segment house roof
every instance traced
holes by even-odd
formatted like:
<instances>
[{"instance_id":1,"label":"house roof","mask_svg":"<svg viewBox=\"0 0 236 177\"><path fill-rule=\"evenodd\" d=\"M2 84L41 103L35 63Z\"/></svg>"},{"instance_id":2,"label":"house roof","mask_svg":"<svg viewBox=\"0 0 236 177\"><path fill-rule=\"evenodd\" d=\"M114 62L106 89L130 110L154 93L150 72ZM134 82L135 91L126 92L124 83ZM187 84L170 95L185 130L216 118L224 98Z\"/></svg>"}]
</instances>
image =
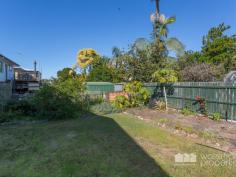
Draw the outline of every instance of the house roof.
<instances>
[{"instance_id":1,"label":"house roof","mask_svg":"<svg viewBox=\"0 0 236 177\"><path fill-rule=\"evenodd\" d=\"M20 72L32 73L36 73L35 72L33 69L28 69L17 66L13 68L15 69L13 70ZM42 74L41 73L40 71L35 71L38 73Z\"/></svg>"},{"instance_id":2,"label":"house roof","mask_svg":"<svg viewBox=\"0 0 236 177\"><path fill-rule=\"evenodd\" d=\"M19 66L19 64L17 64L17 63L13 61L1 54L0 55L0 59L1 59L10 64L14 66Z\"/></svg>"}]
</instances>

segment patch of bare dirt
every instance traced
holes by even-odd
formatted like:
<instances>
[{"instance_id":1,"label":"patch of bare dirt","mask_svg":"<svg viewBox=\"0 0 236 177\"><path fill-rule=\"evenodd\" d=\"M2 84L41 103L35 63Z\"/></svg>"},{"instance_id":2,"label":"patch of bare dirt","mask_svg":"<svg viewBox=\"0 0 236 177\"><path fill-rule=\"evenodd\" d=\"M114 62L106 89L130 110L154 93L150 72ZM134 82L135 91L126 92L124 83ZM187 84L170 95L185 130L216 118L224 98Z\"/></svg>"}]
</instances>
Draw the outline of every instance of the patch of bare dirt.
<instances>
[{"instance_id":1,"label":"patch of bare dirt","mask_svg":"<svg viewBox=\"0 0 236 177\"><path fill-rule=\"evenodd\" d=\"M217 149L229 152L236 154L236 123L228 122L223 120L218 122L212 120L207 117L199 116L185 116L176 110L170 108L167 112L162 112L146 108L140 109L142 108L133 108L135 109L130 109L125 112L128 114L132 114L137 118L144 121L151 122L155 123L156 125L169 131L180 136L184 136L193 140L203 145L208 145Z\"/></svg>"}]
</instances>

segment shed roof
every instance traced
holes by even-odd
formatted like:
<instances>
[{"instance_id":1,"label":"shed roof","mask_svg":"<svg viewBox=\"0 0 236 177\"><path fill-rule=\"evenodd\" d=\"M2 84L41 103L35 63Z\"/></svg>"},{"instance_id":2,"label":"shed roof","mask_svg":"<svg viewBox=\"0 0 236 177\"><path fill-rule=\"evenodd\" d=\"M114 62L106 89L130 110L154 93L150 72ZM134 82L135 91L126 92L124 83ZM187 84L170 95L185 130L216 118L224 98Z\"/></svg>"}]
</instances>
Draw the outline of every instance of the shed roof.
<instances>
[{"instance_id":1,"label":"shed roof","mask_svg":"<svg viewBox=\"0 0 236 177\"><path fill-rule=\"evenodd\" d=\"M90 85L113 85L113 83L109 82L88 82L85 84Z\"/></svg>"}]
</instances>

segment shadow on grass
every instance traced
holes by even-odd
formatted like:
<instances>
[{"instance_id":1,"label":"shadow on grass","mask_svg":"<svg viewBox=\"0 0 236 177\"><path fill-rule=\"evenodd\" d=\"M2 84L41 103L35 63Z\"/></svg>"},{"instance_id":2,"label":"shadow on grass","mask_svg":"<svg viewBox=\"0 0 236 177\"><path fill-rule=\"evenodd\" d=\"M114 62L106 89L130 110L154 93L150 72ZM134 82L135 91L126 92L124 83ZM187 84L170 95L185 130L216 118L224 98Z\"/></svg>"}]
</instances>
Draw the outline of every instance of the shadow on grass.
<instances>
[{"instance_id":1,"label":"shadow on grass","mask_svg":"<svg viewBox=\"0 0 236 177\"><path fill-rule=\"evenodd\" d=\"M100 164L104 164L108 170L116 172L111 175L117 176L128 177L136 176L135 177L168 177L169 175L163 170L161 166L156 163L154 159L147 154L144 149L137 144L131 136L127 134L123 128L116 122L112 119L108 117L97 115L90 113L89 115L90 119L84 120L87 124L88 138L89 138L88 145L95 145L100 152L96 153L94 157L95 159L99 159L98 169L100 168ZM101 176L110 176L111 174L107 173L101 173ZM125 126L132 126L132 124L125 124Z\"/></svg>"},{"instance_id":2,"label":"shadow on grass","mask_svg":"<svg viewBox=\"0 0 236 177\"><path fill-rule=\"evenodd\" d=\"M44 123L46 124L21 126L13 128L7 127L0 130L0 176L26 176L69 177L156 177L168 177L169 175L134 141L132 137L127 134L116 121L110 118L89 113L83 118L73 120ZM121 126L132 126L132 124L125 122Z\"/></svg>"}]
</instances>

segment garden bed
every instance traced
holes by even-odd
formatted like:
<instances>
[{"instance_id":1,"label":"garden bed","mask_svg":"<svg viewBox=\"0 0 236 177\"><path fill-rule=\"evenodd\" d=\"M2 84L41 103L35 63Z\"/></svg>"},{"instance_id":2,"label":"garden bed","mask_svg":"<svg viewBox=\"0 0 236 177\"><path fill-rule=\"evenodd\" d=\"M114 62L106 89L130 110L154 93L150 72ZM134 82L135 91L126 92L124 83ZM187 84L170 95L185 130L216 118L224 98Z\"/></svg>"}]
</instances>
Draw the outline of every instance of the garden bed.
<instances>
[{"instance_id":1,"label":"garden bed","mask_svg":"<svg viewBox=\"0 0 236 177\"><path fill-rule=\"evenodd\" d=\"M136 116L136 117L145 121L156 123L155 125L159 126L175 134L182 136L186 136L190 138L200 144L210 146L217 149L235 154L236 154L236 123L228 122L223 120L219 121L214 121L205 116L195 115L185 116L176 110L170 109L165 112L144 108L142 109L138 108L134 108L126 111L126 113L132 114Z\"/></svg>"}]
</instances>

